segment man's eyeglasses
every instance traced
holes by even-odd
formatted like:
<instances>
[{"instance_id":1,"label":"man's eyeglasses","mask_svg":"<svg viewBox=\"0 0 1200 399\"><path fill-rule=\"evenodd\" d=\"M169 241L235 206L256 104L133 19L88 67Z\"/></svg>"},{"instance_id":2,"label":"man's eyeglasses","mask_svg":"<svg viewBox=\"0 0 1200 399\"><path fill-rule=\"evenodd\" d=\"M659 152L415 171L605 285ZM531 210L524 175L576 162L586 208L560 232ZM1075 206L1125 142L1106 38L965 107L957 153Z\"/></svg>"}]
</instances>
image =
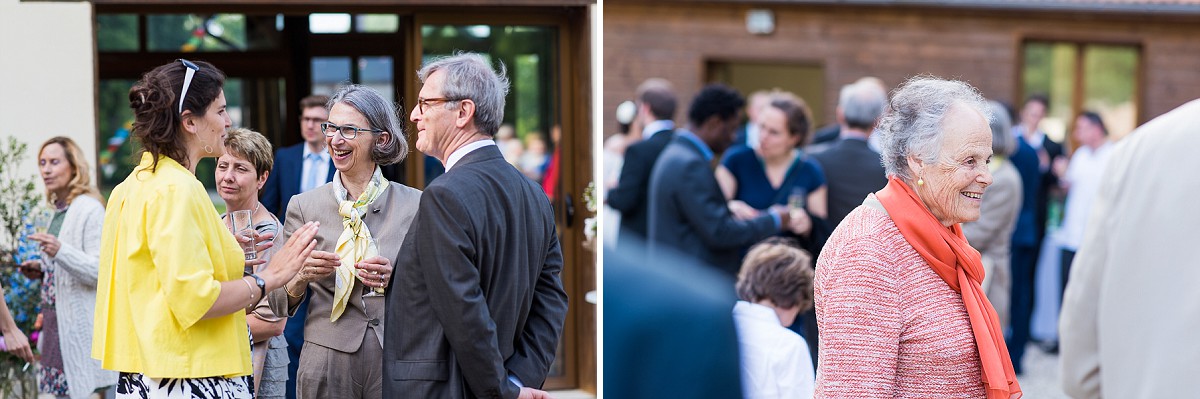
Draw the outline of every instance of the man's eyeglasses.
<instances>
[{"instance_id":1,"label":"man's eyeglasses","mask_svg":"<svg viewBox=\"0 0 1200 399\"><path fill-rule=\"evenodd\" d=\"M330 138L334 137L334 134L340 134L343 139L350 140L355 139L360 131L366 131L376 133L382 133L383 130L371 128L361 128L353 126L339 126L329 122L321 123L322 132L323 130L325 136Z\"/></svg>"},{"instance_id":2,"label":"man's eyeglasses","mask_svg":"<svg viewBox=\"0 0 1200 399\"><path fill-rule=\"evenodd\" d=\"M428 110L428 109L432 104L442 102L440 103L460 101L465 100L462 98L417 98L419 114L421 115Z\"/></svg>"},{"instance_id":3,"label":"man's eyeglasses","mask_svg":"<svg viewBox=\"0 0 1200 399\"><path fill-rule=\"evenodd\" d=\"M179 59L179 61L186 67L184 81L179 99L178 113L182 114L183 103L191 83L195 74L200 68L195 64L185 59Z\"/></svg>"}]
</instances>

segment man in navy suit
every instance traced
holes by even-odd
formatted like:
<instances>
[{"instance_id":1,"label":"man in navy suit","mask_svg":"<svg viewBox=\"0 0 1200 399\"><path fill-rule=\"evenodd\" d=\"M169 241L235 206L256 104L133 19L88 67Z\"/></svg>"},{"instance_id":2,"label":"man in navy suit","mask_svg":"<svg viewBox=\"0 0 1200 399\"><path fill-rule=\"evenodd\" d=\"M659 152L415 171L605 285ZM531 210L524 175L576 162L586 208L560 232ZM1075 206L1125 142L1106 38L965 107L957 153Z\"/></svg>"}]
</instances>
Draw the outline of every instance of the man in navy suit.
<instances>
[{"instance_id":1,"label":"man in navy suit","mask_svg":"<svg viewBox=\"0 0 1200 399\"><path fill-rule=\"evenodd\" d=\"M651 255L655 255L659 248L666 248L690 255L724 271L731 277L736 276L741 263L741 250L782 230L803 231L809 227L802 225L792 226L786 207L777 205L753 219L739 220L733 216L716 180L712 167L712 159L732 145L740 109L744 104L742 97L733 89L720 84L712 84L702 89L689 107L687 129L681 129L663 151L651 172L648 193L648 247Z\"/></svg>"},{"instance_id":2,"label":"man in navy suit","mask_svg":"<svg viewBox=\"0 0 1200 399\"><path fill-rule=\"evenodd\" d=\"M270 174L262 192L261 201L269 212L284 220L288 203L293 196L331 182L335 170L329 153L326 149L326 138L320 125L327 121L329 112L326 107L329 97L322 95L312 95L301 99L300 106L302 112L301 125L301 132L304 142L277 150L275 154L273 173ZM295 316L291 317L285 327L284 335L288 344L289 364L289 378L286 395L287 399L296 399L295 382L300 353L304 342L303 331L308 304L306 296L304 301L299 304Z\"/></svg>"}]
</instances>

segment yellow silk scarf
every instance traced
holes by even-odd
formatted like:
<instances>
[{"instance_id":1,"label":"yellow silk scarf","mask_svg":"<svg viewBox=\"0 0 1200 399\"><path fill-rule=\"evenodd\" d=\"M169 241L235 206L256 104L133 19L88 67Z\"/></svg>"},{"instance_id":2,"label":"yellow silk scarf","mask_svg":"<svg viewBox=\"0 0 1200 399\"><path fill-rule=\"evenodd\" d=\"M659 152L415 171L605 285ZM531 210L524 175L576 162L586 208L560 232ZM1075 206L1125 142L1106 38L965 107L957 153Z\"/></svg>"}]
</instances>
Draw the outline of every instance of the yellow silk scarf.
<instances>
[{"instance_id":1,"label":"yellow silk scarf","mask_svg":"<svg viewBox=\"0 0 1200 399\"><path fill-rule=\"evenodd\" d=\"M335 250L341 261L340 265L335 272L336 284L333 307L331 314L331 322L335 322L344 312L353 291L354 283L356 275L354 265L364 259L378 254L378 249L369 229L362 219L366 213L367 207L377 199L389 187L382 175L381 170L377 167L370 181L364 191L357 200L353 201L344 200L340 202L338 212L343 218L344 229L337 241ZM345 198L344 194L339 198Z\"/></svg>"}]
</instances>

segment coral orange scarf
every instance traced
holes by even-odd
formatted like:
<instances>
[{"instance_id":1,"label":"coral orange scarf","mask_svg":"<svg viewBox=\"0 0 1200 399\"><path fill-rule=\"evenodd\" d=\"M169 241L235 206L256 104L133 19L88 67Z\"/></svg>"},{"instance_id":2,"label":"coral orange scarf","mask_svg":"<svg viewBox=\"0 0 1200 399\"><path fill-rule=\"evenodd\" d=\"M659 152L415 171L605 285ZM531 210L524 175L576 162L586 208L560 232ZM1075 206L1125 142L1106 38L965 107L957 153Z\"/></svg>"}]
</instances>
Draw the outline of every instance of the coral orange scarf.
<instances>
[{"instance_id":1,"label":"coral orange scarf","mask_svg":"<svg viewBox=\"0 0 1200 399\"><path fill-rule=\"evenodd\" d=\"M983 381L987 399L1013 399L1021 397L1021 393L1003 337L997 314L980 287L984 274L980 253L969 245L963 234L959 223L947 228L940 223L907 184L892 176L887 186L876 195L903 236L930 265L933 270L954 290L961 294L981 360Z\"/></svg>"}]
</instances>

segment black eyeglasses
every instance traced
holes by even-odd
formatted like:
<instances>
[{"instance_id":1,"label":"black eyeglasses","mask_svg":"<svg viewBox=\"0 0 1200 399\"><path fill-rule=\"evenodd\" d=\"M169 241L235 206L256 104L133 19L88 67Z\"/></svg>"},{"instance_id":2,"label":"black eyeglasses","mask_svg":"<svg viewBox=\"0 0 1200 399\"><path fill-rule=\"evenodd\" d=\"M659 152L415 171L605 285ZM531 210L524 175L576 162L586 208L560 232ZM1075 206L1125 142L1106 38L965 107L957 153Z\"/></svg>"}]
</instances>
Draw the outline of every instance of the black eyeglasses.
<instances>
[{"instance_id":1,"label":"black eyeglasses","mask_svg":"<svg viewBox=\"0 0 1200 399\"><path fill-rule=\"evenodd\" d=\"M200 69L199 66L185 59L178 59L186 68L184 81L179 100L178 112L182 114L183 103L191 83L196 72Z\"/></svg>"},{"instance_id":2,"label":"black eyeglasses","mask_svg":"<svg viewBox=\"0 0 1200 399\"><path fill-rule=\"evenodd\" d=\"M417 98L419 115L423 115L433 103L444 102L450 102L461 101L465 98L427 98L429 99L421 98Z\"/></svg>"},{"instance_id":3,"label":"black eyeglasses","mask_svg":"<svg viewBox=\"0 0 1200 399\"><path fill-rule=\"evenodd\" d=\"M325 136L330 138L334 137L334 134L340 134L343 139L350 140L355 139L360 131L366 131L374 133L382 133L384 130L371 128L361 128L353 126L339 126L329 122L325 122L320 125Z\"/></svg>"}]
</instances>

